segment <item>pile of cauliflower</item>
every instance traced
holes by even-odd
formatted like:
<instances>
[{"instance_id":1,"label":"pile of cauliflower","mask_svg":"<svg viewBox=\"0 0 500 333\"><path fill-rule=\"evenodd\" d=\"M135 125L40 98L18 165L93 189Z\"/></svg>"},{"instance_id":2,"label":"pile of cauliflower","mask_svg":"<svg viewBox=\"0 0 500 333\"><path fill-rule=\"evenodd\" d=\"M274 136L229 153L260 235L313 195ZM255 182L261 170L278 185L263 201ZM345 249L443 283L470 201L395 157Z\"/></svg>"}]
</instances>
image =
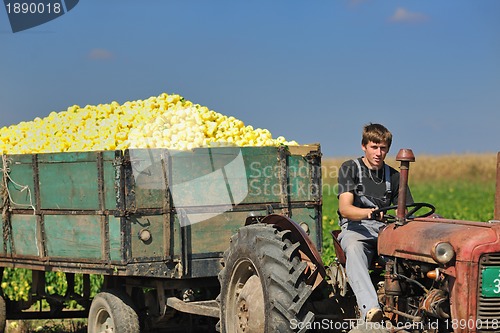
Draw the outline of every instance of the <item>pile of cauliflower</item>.
<instances>
[{"instance_id":1,"label":"pile of cauliflower","mask_svg":"<svg viewBox=\"0 0 500 333\"><path fill-rule=\"evenodd\" d=\"M189 101L178 95L164 93L160 95L143 100L129 101L122 104L115 102L109 104L89 105L82 107L76 105L69 107L66 111L52 112L45 118L36 118L31 121L0 128L0 152L4 154L17 154L111 150L123 150L129 148L163 148L179 150L188 150L199 147L236 146L263 146L298 145L295 141L287 141L281 136L275 139L267 129L254 128L231 116L226 116Z\"/></svg>"}]
</instances>

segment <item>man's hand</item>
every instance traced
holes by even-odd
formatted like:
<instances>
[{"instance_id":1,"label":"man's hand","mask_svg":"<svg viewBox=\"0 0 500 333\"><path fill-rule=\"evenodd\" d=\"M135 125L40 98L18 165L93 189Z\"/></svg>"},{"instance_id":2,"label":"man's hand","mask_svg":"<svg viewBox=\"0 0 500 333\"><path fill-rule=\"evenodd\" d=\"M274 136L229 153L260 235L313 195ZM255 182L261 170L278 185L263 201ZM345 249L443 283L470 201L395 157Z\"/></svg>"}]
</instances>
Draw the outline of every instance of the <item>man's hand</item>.
<instances>
[{"instance_id":1,"label":"man's hand","mask_svg":"<svg viewBox=\"0 0 500 333\"><path fill-rule=\"evenodd\" d=\"M369 219L377 220L379 221L383 221L384 213L385 212L378 212L374 214L372 213L380 208L377 207L375 208L371 208L371 213L370 211Z\"/></svg>"},{"instance_id":2,"label":"man's hand","mask_svg":"<svg viewBox=\"0 0 500 333\"><path fill-rule=\"evenodd\" d=\"M359 221L365 219L380 219L383 215L377 218L372 216L372 212L379 208L360 208L353 205L354 197L353 193L349 192L343 192L339 197L339 209L340 213L343 217L348 219L352 221Z\"/></svg>"}]
</instances>

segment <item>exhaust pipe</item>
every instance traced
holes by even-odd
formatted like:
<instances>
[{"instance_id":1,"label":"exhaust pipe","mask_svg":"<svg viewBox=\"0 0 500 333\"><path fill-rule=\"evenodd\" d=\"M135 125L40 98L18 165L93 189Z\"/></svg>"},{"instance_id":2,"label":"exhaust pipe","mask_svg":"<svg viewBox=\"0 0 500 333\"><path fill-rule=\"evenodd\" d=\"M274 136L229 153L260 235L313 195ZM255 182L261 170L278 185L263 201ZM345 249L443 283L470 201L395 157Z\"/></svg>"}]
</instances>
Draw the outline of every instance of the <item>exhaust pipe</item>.
<instances>
[{"instance_id":1,"label":"exhaust pipe","mask_svg":"<svg viewBox=\"0 0 500 333\"><path fill-rule=\"evenodd\" d=\"M406 199L408 186L408 182L410 162L415 162L415 157L411 149L400 149L396 157L396 161L400 161L400 176L398 198L398 207L396 217L396 225L404 225L406 222Z\"/></svg>"}]
</instances>

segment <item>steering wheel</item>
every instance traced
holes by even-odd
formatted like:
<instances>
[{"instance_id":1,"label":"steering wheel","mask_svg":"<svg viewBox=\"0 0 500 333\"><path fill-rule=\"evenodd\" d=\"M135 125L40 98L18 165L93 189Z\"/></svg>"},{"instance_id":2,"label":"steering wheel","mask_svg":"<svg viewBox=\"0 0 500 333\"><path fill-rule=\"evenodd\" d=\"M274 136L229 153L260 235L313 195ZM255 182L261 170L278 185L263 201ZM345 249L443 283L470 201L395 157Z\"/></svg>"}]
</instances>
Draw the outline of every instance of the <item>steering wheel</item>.
<instances>
[{"instance_id":1,"label":"steering wheel","mask_svg":"<svg viewBox=\"0 0 500 333\"><path fill-rule=\"evenodd\" d=\"M421 218L431 216L435 211L435 206L428 203L420 202L418 203L406 204L405 207L408 211L405 215L405 219ZM388 211L395 210L399 207L396 205L387 207L377 209L372 212L372 218L388 223L397 222L397 216L389 214L384 214ZM429 209L428 211L420 215L413 215L413 214L423 208ZM384 213L382 218L381 213Z\"/></svg>"}]
</instances>

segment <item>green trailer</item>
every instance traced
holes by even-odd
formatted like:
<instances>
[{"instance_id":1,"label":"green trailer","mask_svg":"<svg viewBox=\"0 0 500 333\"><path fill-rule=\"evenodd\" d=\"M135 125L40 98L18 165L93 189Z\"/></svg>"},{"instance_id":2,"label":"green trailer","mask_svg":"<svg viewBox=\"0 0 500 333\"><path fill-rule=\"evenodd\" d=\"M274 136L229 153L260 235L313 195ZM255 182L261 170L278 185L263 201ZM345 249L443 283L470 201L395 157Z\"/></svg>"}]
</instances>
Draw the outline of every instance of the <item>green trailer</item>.
<instances>
[{"instance_id":1,"label":"green trailer","mask_svg":"<svg viewBox=\"0 0 500 333\"><path fill-rule=\"evenodd\" d=\"M171 328L186 327L186 318L191 318L198 329L203 325L229 333L244 320L251 332L255 317L273 321L273 328L279 328L281 317L313 320L302 305L324 274L320 271L321 227L321 154L319 144L287 147L228 147L200 148L189 151L173 151L165 149L133 149L122 151L109 151L11 155L3 155L1 168L2 232L0 251L0 269L19 268L31 270L33 278L28 300L16 301L0 297L0 333L5 328L5 319L19 319L88 317L88 332L137 332L159 327ZM50 294L46 287L46 272L65 272L69 290L64 295ZM94 275L103 277L102 289L94 296L90 291L90 277ZM306 245L293 241L296 234L307 234L312 243ZM44 298L51 309L33 310L33 305ZM84 288L77 292L74 287L76 274L81 274ZM241 303L263 304L242 312ZM66 309L72 299L80 305L75 310Z\"/></svg>"}]
</instances>

